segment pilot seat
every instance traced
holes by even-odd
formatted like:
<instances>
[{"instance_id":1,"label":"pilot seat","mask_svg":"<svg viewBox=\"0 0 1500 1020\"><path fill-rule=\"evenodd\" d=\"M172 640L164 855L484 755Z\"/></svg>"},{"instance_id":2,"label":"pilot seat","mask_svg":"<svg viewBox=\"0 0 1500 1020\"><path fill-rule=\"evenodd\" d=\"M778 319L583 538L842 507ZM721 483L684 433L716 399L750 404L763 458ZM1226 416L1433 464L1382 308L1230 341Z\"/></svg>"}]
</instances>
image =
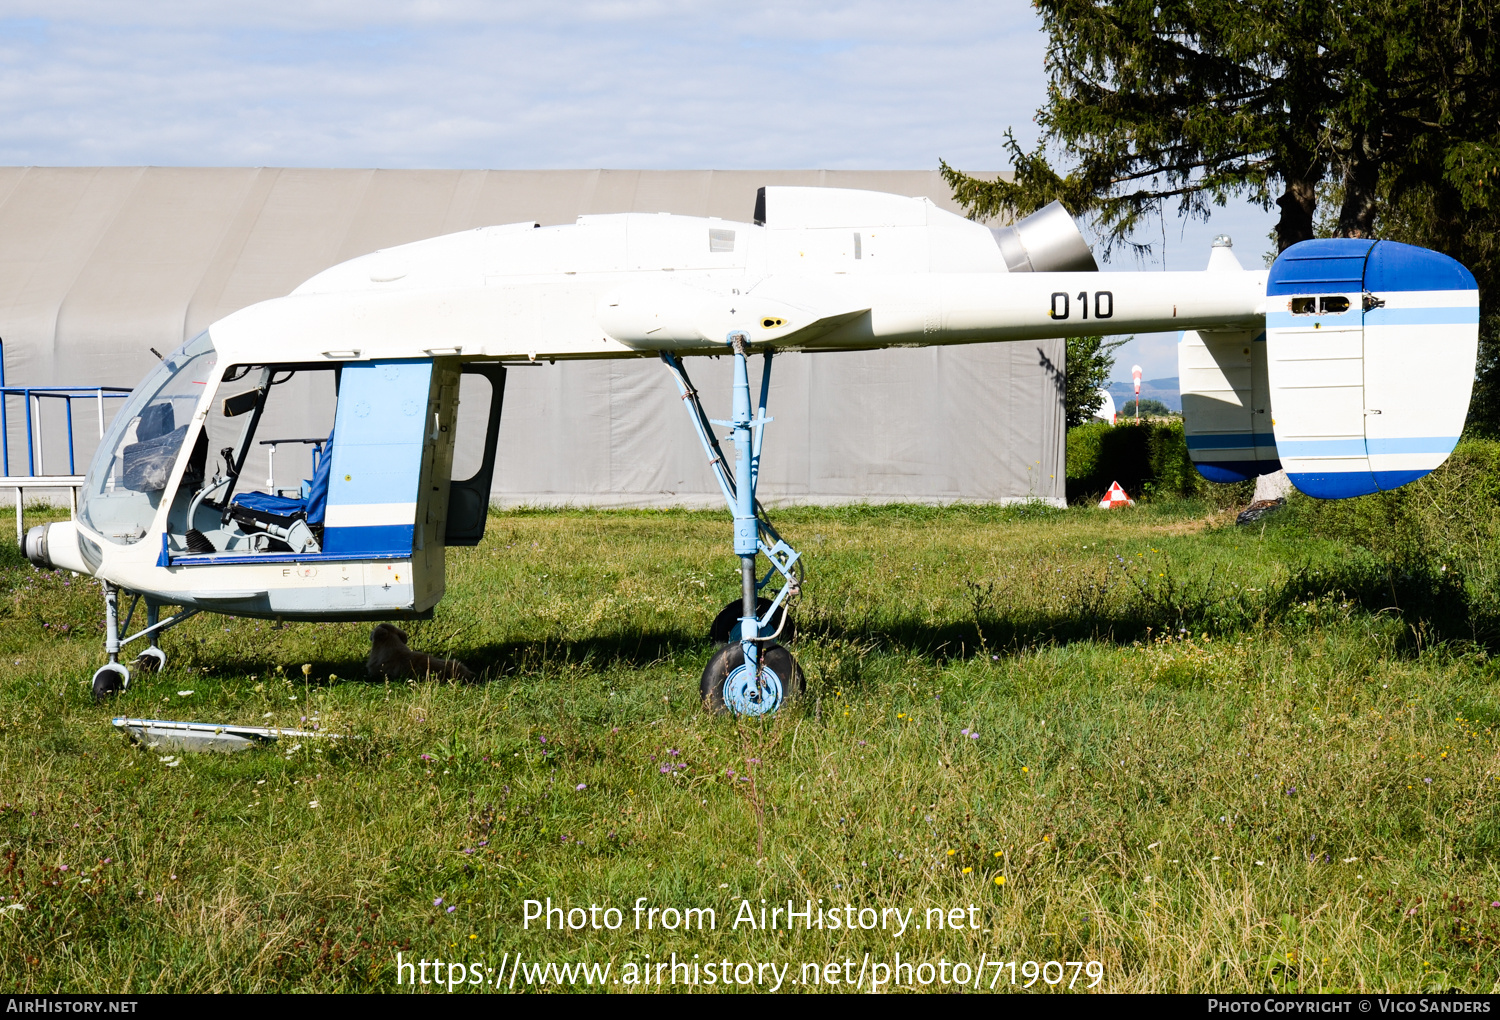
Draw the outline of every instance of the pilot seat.
<instances>
[{"instance_id":1,"label":"pilot seat","mask_svg":"<svg viewBox=\"0 0 1500 1020\"><path fill-rule=\"evenodd\" d=\"M322 442L312 478L303 484L301 496L291 497L256 491L241 492L234 495L225 510L226 517L236 522L251 538L252 548L259 552L319 553L327 504L333 437L331 433L327 440Z\"/></svg>"}]
</instances>

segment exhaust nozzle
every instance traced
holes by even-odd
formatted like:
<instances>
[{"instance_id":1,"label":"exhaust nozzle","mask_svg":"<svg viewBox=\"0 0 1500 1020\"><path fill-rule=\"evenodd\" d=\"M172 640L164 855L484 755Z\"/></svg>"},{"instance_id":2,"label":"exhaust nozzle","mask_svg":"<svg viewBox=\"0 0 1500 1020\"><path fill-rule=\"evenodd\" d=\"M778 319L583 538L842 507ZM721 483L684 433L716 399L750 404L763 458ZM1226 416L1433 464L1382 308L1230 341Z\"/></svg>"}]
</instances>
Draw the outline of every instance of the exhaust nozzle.
<instances>
[{"instance_id":1,"label":"exhaust nozzle","mask_svg":"<svg viewBox=\"0 0 1500 1020\"><path fill-rule=\"evenodd\" d=\"M25 557L38 568L50 570L55 569L48 556L47 525L39 525L29 529L25 536L23 550Z\"/></svg>"},{"instance_id":2,"label":"exhaust nozzle","mask_svg":"<svg viewBox=\"0 0 1500 1020\"><path fill-rule=\"evenodd\" d=\"M991 229L1009 272L1098 272L1100 267L1072 217L1061 203L1055 201L1010 226Z\"/></svg>"}]
</instances>

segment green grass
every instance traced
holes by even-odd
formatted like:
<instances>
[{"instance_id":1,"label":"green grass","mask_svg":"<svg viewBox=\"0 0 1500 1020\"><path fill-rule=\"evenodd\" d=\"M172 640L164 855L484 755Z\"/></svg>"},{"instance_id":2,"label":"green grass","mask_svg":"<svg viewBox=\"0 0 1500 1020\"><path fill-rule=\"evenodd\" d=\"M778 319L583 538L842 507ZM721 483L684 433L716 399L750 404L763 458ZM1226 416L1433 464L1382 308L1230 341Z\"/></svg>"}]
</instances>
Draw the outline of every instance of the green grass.
<instances>
[{"instance_id":1,"label":"green grass","mask_svg":"<svg viewBox=\"0 0 1500 1020\"><path fill-rule=\"evenodd\" d=\"M450 552L448 594L432 620L410 628L413 648L459 657L484 675L475 685L369 682L363 673L369 626L197 618L168 636L168 671L139 677L114 706L92 705L87 681L100 660L99 591L88 579L37 572L0 547L0 896L0 970L0 986L17 991L396 991L395 955L500 966L502 959L627 964L670 957L791 964L859 961L1100 961L1109 991L1500 989L1500 700L1484 611L1486 531L1467 553L1421 521L1430 496L1378 511L1411 532L1398 549L1370 539L1367 505L1342 513L1302 503L1250 529L1200 503L1151 503L1129 511L896 507L785 510L776 519L809 567L795 652L809 679L806 700L764 722L705 716L696 696L710 618L738 589L723 515L686 512L513 512L493 515L481 547ZM127 744L108 723L117 714L300 726L304 715L357 740L178 758ZM975 906L975 929L767 932L730 928L741 899L916 909ZM620 931L522 930L524 899L623 909ZM637 896L653 906L716 908L715 931L632 930Z\"/></svg>"}]
</instances>

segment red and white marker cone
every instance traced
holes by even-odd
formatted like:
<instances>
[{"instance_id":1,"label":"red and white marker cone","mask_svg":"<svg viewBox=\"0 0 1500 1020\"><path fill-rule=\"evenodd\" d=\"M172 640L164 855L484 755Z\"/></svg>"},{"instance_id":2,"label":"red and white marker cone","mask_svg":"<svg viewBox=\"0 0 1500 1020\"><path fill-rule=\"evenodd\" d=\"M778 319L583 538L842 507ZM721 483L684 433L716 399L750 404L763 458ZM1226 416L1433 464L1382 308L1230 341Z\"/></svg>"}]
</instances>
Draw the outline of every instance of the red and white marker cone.
<instances>
[{"instance_id":1,"label":"red and white marker cone","mask_svg":"<svg viewBox=\"0 0 1500 1020\"><path fill-rule=\"evenodd\" d=\"M1111 486L1099 503L1099 508L1106 509L1134 506L1134 501L1130 499L1120 484L1116 480Z\"/></svg>"}]
</instances>

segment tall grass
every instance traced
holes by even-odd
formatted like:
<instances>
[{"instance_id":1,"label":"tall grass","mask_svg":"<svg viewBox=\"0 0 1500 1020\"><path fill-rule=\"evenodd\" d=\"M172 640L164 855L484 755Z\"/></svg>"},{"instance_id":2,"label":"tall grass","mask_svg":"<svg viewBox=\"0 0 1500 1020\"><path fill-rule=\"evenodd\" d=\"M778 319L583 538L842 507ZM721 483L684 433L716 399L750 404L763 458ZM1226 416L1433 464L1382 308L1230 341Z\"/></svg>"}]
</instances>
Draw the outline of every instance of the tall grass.
<instances>
[{"instance_id":1,"label":"tall grass","mask_svg":"<svg viewBox=\"0 0 1500 1020\"><path fill-rule=\"evenodd\" d=\"M1500 707L1485 615L1496 508L1482 493L1495 475L1493 447L1464 446L1448 471L1404 492L1335 507L1298 502L1254 528L1236 528L1204 501L1160 501L1128 511L900 507L798 508L777 521L808 558L796 654L810 682L805 700L762 722L707 717L696 699L709 619L735 595L737 573L721 515L670 511L495 513L482 546L450 553L448 598L411 636L415 648L458 656L483 673L480 684L369 682L362 673L368 626L197 618L169 636L167 672L138 678L117 705L94 707L86 683L99 659L98 588L0 555L0 985L17 990L396 990L395 954L493 965L519 950L527 960L641 962L670 956L791 963L874 960L1100 960L1106 990L1496 990L1500 959ZM357 739L216 756L128 746L107 722L117 714L319 726ZM767 932L730 927L741 899L926 909L975 906L978 928ZM715 907L714 931L523 929L523 900L629 908L643 895L651 905Z\"/></svg>"}]
</instances>

